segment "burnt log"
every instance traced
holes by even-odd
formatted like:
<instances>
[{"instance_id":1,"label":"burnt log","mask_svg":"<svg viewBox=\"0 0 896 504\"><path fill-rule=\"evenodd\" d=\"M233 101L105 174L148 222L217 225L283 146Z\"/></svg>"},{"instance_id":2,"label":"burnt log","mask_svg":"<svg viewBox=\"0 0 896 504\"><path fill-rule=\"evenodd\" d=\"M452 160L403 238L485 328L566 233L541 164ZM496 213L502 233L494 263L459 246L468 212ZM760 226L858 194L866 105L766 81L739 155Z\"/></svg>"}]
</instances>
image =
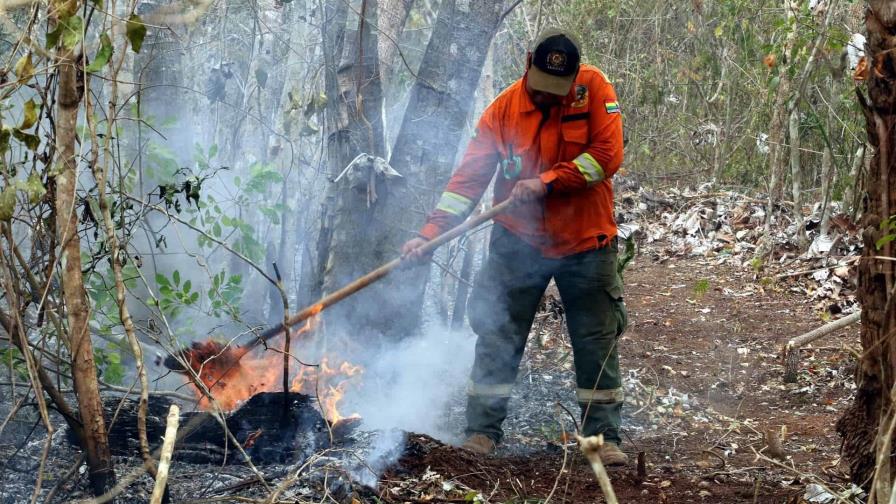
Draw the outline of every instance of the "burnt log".
<instances>
[{"instance_id":1,"label":"burnt log","mask_svg":"<svg viewBox=\"0 0 896 504\"><path fill-rule=\"evenodd\" d=\"M254 464L293 463L305 459L312 454L330 445L328 426L316 407L314 397L298 393L289 393L287 399L282 392L262 392L251 397L237 409L225 415L226 427L243 448ZM222 424L210 412L185 412L180 417L181 430L174 450L173 460L197 464L245 463L245 459L227 435ZM119 456L139 457L139 438L137 428L137 401L128 398L112 397L104 400L104 409L109 418L116 418L109 431L109 442L112 453ZM146 421L148 438L152 452L161 445L165 430L166 416L172 400L159 396L150 396ZM70 443L77 444L75 434L70 431L66 434Z\"/></svg>"}]
</instances>

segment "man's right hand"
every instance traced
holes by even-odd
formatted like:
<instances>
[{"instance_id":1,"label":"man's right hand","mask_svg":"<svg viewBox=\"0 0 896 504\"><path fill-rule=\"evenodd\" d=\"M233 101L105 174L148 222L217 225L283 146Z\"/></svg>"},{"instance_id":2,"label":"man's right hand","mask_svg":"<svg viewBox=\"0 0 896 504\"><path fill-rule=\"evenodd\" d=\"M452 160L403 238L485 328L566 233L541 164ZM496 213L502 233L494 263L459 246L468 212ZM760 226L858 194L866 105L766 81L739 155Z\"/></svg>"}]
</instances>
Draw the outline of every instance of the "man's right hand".
<instances>
[{"instance_id":1,"label":"man's right hand","mask_svg":"<svg viewBox=\"0 0 896 504\"><path fill-rule=\"evenodd\" d=\"M401 248L401 255L402 259L412 261L421 261L428 258L430 254L423 254L420 250L421 247L429 241L421 237L416 237L406 242Z\"/></svg>"}]
</instances>

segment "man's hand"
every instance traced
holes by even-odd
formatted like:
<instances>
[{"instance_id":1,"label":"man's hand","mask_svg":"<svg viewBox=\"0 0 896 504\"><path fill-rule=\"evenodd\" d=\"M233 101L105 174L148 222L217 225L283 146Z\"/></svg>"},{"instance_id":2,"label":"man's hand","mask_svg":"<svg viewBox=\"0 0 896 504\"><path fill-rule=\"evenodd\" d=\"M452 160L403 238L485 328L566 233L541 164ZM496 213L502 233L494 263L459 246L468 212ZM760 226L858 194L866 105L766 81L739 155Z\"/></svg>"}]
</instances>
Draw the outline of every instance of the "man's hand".
<instances>
[{"instance_id":1,"label":"man's hand","mask_svg":"<svg viewBox=\"0 0 896 504\"><path fill-rule=\"evenodd\" d=\"M538 178L518 181L513 188L510 197L517 202L522 203L527 203L536 201L542 199L547 192L547 189L544 183Z\"/></svg>"},{"instance_id":2,"label":"man's hand","mask_svg":"<svg viewBox=\"0 0 896 504\"><path fill-rule=\"evenodd\" d=\"M406 242L401 248L401 256L403 260L418 262L428 258L429 254L424 255L419 248L429 241L421 237L417 237Z\"/></svg>"}]
</instances>

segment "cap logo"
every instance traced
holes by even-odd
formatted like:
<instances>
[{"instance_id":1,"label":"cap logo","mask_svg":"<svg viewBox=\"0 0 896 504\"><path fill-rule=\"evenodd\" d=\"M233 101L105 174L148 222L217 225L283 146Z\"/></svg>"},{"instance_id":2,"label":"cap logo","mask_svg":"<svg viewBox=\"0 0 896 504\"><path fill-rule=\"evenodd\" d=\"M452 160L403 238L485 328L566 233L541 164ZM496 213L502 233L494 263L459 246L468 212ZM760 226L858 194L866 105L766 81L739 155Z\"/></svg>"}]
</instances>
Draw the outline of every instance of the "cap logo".
<instances>
[{"instance_id":1,"label":"cap logo","mask_svg":"<svg viewBox=\"0 0 896 504\"><path fill-rule=\"evenodd\" d=\"M547 55L546 62L546 69L549 70L561 72L566 70L567 58L566 54L558 51L552 51Z\"/></svg>"}]
</instances>

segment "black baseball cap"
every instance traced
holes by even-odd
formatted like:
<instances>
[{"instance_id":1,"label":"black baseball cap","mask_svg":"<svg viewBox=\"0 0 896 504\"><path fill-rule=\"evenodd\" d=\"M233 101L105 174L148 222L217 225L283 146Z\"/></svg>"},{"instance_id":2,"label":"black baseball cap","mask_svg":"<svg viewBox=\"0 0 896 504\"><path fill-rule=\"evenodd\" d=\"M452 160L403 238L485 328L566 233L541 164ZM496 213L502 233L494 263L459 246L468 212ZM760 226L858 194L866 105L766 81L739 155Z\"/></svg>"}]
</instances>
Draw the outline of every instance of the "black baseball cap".
<instances>
[{"instance_id":1,"label":"black baseball cap","mask_svg":"<svg viewBox=\"0 0 896 504\"><path fill-rule=\"evenodd\" d=\"M580 45L574 36L565 31L554 28L550 28L543 31L536 40L532 55L532 65L528 71L528 83L535 90L563 96L569 93L578 71L580 63Z\"/></svg>"}]
</instances>

